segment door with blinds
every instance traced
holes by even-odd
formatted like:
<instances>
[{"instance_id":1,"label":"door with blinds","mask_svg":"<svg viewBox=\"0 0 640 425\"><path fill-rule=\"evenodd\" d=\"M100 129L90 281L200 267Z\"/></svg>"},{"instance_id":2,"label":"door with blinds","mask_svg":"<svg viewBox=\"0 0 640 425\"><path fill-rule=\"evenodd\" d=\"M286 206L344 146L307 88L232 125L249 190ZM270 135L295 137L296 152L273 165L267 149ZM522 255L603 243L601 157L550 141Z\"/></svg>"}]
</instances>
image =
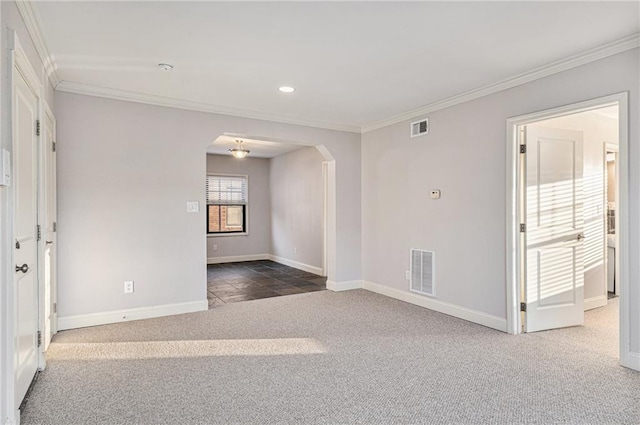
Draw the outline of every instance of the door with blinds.
<instances>
[{"instance_id":1,"label":"door with blinds","mask_svg":"<svg viewBox=\"0 0 640 425\"><path fill-rule=\"evenodd\" d=\"M248 180L248 176L242 175L236 176L211 174L207 176L206 186L207 198L207 234L216 234L247 233Z\"/></svg>"}]
</instances>

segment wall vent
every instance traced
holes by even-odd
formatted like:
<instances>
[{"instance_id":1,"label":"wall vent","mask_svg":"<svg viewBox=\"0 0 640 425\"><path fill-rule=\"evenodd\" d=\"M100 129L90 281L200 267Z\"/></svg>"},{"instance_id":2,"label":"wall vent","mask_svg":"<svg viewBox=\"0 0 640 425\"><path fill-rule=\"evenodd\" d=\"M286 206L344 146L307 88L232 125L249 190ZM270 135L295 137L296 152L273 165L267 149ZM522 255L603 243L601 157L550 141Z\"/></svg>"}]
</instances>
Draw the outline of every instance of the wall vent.
<instances>
[{"instance_id":1,"label":"wall vent","mask_svg":"<svg viewBox=\"0 0 640 425\"><path fill-rule=\"evenodd\" d=\"M425 118L425 119L411 123L411 137L415 137L423 135L428 134L429 127L428 122L428 118Z\"/></svg>"},{"instance_id":2,"label":"wall vent","mask_svg":"<svg viewBox=\"0 0 640 425\"><path fill-rule=\"evenodd\" d=\"M435 296L435 253L432 251L428 251L416 249L411 249L410 257L410 291L430 296Z\"/></svg>"}]
</instances>

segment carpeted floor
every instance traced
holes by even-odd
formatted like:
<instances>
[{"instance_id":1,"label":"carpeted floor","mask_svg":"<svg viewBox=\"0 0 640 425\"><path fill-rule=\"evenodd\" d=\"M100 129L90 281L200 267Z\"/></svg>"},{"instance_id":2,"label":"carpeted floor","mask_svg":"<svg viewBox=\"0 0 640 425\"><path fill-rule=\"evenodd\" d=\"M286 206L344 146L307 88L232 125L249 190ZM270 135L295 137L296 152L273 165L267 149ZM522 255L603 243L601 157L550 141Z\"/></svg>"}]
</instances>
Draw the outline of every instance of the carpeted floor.
<instances>
[{"instance_id":1,"label":"carpeted floor","mask_svg":"<svg viewBox=\"0 0 640 425\"><path fill-rule=\"evenodd\" d=\"M617 343L615 322L608 319L616 314L615 300L606 308L588 312L586 327L516 336L509 335L362 290L337 293L325 291L236 303L199 313L60 332L50 347L48 368L40 376L22 416L22 424L425 424L429 423L486 424L640 424L640 373L617 366L615 349L608 346Z\"/></svg>"}]
</instances>

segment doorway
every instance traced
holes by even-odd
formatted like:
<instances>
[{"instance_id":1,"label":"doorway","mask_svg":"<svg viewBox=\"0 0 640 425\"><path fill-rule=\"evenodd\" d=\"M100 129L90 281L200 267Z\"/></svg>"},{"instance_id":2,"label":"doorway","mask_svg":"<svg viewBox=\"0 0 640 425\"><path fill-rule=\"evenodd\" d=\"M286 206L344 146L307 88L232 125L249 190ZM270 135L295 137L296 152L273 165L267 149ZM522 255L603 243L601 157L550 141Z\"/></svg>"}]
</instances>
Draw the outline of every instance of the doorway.
<instances>
[{"instance_id":1,"label":"doorway","mask_svg":"<svg viewBox=\"0 0 640 425\"><path fill-rule=\"evenodd\" d=\"M627 282L627 195L628 167L625 159L628 151L627 118L627 94L623 93L518 117L508 119L507 241L508 291L508 331L514 334L585 325L585 311L608 307L608 285L610 244L615 245L614 280L618 284L619 304L619 324L615 330L619 335L619 358L622 365L628 365L626 355L629 349ZM615 204L609 204L608 197L607 149L618 149L615 175L618 183L611 186L615 192ZM613 219L614 237L609 232L609 219Z\"/></svg>"},{"instance_id":2,"label":"doorway","mask_svg":"<svg viewBox=\"0 0 640 425\"><path fill-rule=\"evenodd\" d=\"M324 147L303 143L230 134L222 134L207 149L207 196L205 208L207 212L207 293L210 308L234 302L325 290L334 272L331 254L335 238L331 233L335 226L335 180L335 162ZM219 225L225 221L215 218L228 216L219 211L227 207L220 199L228 197L228 189L235 183L244 214L243 225L232 229ZM230 155L229 151L239 144L246 153L240 158ZM211 222L210 209L215 220Z\"/></svg>"}]
</instances>

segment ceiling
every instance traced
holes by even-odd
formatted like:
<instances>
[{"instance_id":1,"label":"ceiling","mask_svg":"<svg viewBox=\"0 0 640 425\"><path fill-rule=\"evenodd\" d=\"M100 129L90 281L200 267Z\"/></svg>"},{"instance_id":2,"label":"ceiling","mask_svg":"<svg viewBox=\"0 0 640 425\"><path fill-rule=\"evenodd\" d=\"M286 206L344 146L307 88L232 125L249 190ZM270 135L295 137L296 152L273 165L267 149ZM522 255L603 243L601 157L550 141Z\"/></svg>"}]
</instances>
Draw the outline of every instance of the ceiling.
<instances>
[{"instance_id":1,"label":"ceiling","mask_svg":"<svg viewBox=\"0 0 640 425\"><path fill-rule=\"evenodd\" d=\"M191 2L63 2L47 1L36 3L43 35L57 66L60 89L74 85L87 90L134 93L138 96L152 96L223 113L356 131L393 117L480 87L490 85L638 32L640 28L640 6L638 2ZM282 84L296 87L295 93L287 94L277 91ZM162 62L173 64L173 71L163 72L155 66Z\"/></svg>"},{"instance_id":2,"label":"ceiling","mask_svg":"<svg viewBox=\"0 0 640 425\"><path fill-rule=\"evenodd\" d=\"M236 140L242 140L243 149L250 151L249 157L256 158L271 158L297 150L308 146L271 141L260 140L242 137L235 137L231 135L220 135L207 149L208 154L230 155L229 150L236 147Z\"/></svg>"}]
</instances>

